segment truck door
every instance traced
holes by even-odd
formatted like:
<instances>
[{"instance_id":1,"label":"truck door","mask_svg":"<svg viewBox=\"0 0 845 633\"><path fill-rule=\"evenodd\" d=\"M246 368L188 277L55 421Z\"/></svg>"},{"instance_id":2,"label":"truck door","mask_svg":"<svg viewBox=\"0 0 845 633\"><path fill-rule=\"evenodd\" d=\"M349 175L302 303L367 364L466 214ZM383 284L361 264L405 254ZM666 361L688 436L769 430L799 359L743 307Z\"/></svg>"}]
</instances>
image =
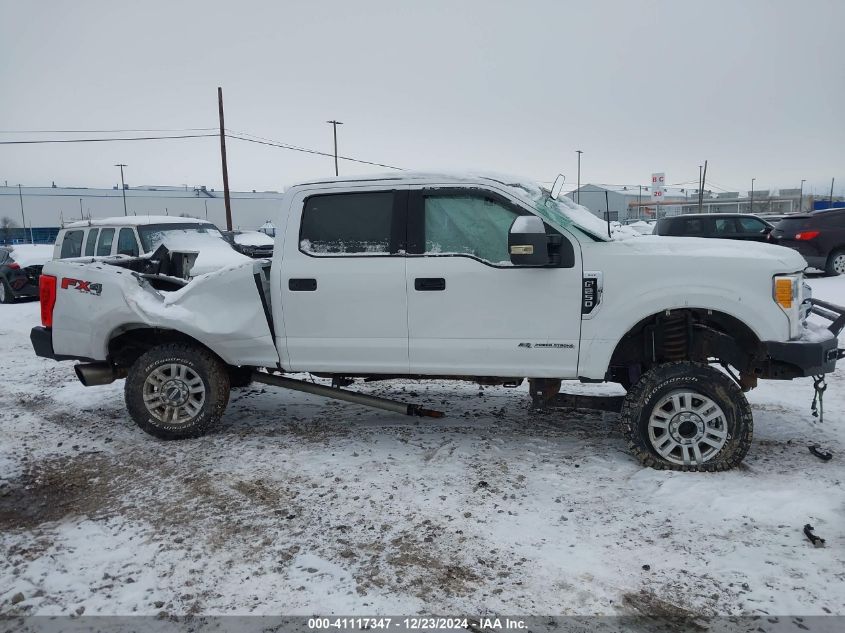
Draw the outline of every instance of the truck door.
<instances>
[{"instance_id":1,"label":"truck door","mask_svg":"<svg viewBox=\"0 0 845 633\"><path fill-rule=\"evenodd\" d=\"M282 264L276 281L281 287L281 316L284 328L284 343L278 342L283 366L294 371L315 371L361 373L407 373L409 367L404 245L408 190L373 190L363 187L361 191L333 193L303 191L294 198L285 234Z\"/></svg>"},{"instance_id":2,"label":"truck door","mask_svg":"<svg viewBox=\"0 0 845 633\"><path fill-rule=\"evenodd\" d=\"M516 217L531 213L506 197L486 189L412 189L409 203L407 276L410 373L449 375L535 377L575 377L577 372L581 317L581 257L578 242L569 234L561 235L566 267L518 267L511 264L508 248L508 230Z\"/></svg>"}]
</instances>

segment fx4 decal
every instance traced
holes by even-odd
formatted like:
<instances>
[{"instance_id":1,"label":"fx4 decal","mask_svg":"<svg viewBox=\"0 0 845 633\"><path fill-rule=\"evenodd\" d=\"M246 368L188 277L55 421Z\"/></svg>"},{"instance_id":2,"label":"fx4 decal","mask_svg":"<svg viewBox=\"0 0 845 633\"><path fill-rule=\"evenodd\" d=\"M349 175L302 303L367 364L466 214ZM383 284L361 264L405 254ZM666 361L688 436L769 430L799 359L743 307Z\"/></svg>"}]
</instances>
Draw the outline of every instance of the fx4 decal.
<instances>
[{"instance_id":1,"label":"fx4 decal","mask_svg":"<svg viewBox=\"0 0 845 633\"><path fill-rule=\"evenodd\" d=\"M61 284L61 288L64 289L74 288L78 291L83 292L96 296L100 296L102 292L102 284L98 283L94 283L87 281L70 278L62 278Z\"/></svg>"}]
</instances>

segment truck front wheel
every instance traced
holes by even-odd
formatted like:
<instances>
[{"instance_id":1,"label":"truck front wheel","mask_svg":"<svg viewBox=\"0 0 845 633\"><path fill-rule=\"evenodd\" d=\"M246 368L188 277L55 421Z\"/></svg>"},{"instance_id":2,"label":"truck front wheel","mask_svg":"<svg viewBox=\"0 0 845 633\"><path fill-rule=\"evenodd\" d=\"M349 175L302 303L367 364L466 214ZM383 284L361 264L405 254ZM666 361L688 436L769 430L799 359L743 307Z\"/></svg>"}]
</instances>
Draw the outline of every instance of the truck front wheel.
<instances>
[{"instance_id":1,"label":"truck front wheel","mask_svg":"<svg viewBox=\"0 0 845 633\"><path fill-rule=\"evenodd\" d=\"M628 392L623 402L622 415L623 428L633 454L645 465L653 468L687 471L719 471L728 470L740 464L749 450L753 433L753 421L750 406L738 385L728 376L711 366L694 362L684 361L660 365L647 372Z\"/></svg>"},{"instance_id":2,"label":"truck front wheel","mask_svg":"<svg viewBox=\"0 0 845 633\"><path fill-rule=\"evenodd\" d=\"M179 439L197 437L206 433L218 423L228 403L230 387L226 365L209 351L198 346L183 344L166 344L151 349L136 360L129 370L125 384L125 401L130 415L142 430L161 439Z\"/></svg>"}]
</instances>

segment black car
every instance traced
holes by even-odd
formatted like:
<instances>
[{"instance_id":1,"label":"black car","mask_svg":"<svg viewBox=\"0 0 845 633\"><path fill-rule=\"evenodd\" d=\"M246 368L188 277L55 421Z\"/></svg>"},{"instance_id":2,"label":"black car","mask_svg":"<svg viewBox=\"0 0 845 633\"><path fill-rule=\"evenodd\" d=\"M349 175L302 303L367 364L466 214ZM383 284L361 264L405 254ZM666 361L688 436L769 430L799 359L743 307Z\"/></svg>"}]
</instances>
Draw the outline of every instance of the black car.
<instances>
[{"instance_id":1,"label":"black car","mask_svg":"<svg viewBox=\"0 0 845 633\"><path fill-rule=\"evenodd\" d=\"M662 218L658 220L654 233L658 235L746 240L765 242L774 227L764 220L754 215L746 214L738 214L718 213L716 214L689 214Z\"/></svg>"},{"instance_id":2,"label":"black car","mask_svg":"<svg viewBox=\"0 0 845 633\"><path fill-rule=\"evenodd\" d=\"M43 264L51 258L52 247L46 247L25 245L17 248L6 246L0 246L0 303L10 304L19 298L39 297L39 279Z\"/></svg>"},{"instance_id":3,"label":"black car","mask_svg":"<svg viewBox=\"0 0 845 633\"><path fill-rule=\"evenodd\" d=\"M806 214L796 214L786 217L780 221L770 235L770 242L795 249L805 258L810 266L824 271L831 276L845 274L845 208L813 211Z\"/></svg>"}]
</instances>

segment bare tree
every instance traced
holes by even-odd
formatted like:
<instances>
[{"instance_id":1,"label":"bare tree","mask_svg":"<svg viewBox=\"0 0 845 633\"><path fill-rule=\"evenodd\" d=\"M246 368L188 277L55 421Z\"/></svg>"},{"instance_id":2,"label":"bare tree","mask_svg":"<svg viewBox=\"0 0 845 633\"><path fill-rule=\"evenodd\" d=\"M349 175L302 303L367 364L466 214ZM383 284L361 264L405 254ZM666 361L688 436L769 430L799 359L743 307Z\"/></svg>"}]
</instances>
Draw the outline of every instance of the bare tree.
<instances>
[{"instance_id":1,"label":"bare tree","mask_svg":"<svg viewBox=\"0 0 845 633\"><path fill-rule=\"evenodd\" d=\"M17 227L16 222L7 216L3 216L5 217L0 218L0 239L3 243L7 243L11 240L12 230Z\"/></svg>"}]
</instances>

